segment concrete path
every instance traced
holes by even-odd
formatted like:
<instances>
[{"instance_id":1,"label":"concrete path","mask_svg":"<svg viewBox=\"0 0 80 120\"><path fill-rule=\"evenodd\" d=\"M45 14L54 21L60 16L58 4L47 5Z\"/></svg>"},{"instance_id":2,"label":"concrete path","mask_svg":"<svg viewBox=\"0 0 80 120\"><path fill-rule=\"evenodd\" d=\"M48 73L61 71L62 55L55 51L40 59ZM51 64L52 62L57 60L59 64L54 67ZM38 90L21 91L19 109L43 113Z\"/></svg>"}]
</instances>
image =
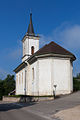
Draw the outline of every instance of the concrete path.
<instances>
[{"instance_id":1,"label":"concrete path","mask_svg":"<svg viewBox=\"0 0 80 120\"><path fill-rule=\"evenodd\" d=\"M78 106L64 110L62 110L58 112L55 114L54 114L53 118L54 117L61 120L80 120L80 105L78 105Z\"/></svg>"}]
</instances>

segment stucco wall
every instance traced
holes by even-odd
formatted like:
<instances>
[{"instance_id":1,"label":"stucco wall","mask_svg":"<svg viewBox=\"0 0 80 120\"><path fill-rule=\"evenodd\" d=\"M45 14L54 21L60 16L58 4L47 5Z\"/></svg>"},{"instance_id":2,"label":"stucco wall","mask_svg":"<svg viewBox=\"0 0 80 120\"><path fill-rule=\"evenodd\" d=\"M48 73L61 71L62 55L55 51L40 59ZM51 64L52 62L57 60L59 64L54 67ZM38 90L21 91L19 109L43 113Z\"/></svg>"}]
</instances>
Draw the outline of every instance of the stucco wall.
<instances>
[{"instance_id":1,"label":"stucco wall","mask_svg":"<svg viewBox=\"0 0 80 120\"><path fill-rule=\"evenodd\" d=\"M28 64L26 68L23 69L16 74L16 94L25 94L25 69L26 71L26 94L29 95L53 95L53 91L55 90L54 85L57 85L56 89L56 93L57 95L60 94L66 94L70 93L73 89L72 71L73 68L71 63L70 60L71 59L61 58L48 57L46 58L39 58L37 61L30 65ZM32 70L34 67L34 78L33 80L33 75ZM22 72L23 74L23 81L22 78Z\"/></svg>"},{"instance_id":2,"label":"stucco wall","mask_svg":"<svg viewBox=\"0 0 80 120\"><path fill-rule=\"evenodd\" d=\"M37 60L39 61L39 95L51 95L51 59L50 58L44 58L46 59L41 59Z\"/></svg>"},{"instance_id":3,"label":"stucco wall","mask_svg":"<svg viewBox=\"0 0 80 120\"><path fill-rule=\"evenodd\" d=\"M31 38L33 39L29 38L31 39L26 38L26 39L23 43L23 57L26 53L26 55L31 55L31 47L34 46L34 52L38 51L39 49L39 39L35 38L36 39ZM29 56L25 56L22 60L22 61L26 60ZM25 50L24 48L25 45Z\"/></svg>"},{"instance_id":4,"label":"stucco wall","mask_svg":"<svg viewBox=\"0 0 80 120\"><path fill-rule=\"evenodd\" d=\"M16 95L21 94L25 95L24 94L25 82L25 69L23 69L17 73L16 74ZM23 75L22 76L22 74L23 74Z\"/></svg>"},{"instance_id":5,"label":"stucco wall","mask_svg":"<svg viewBox=\"0 0 80 120\"><path fill-rule=\"evenodd\" d=\"M28 94L31 95L38 95L38 75L39 77L38 72L38 61L37 61L31 65L30 66L30 71L28 75L29 75L29 78L28 87L29 85L28 90ZM33 76L32 69L34 69L34 78L33 80Z\"/></svg>"},{"instance_id":6,"label":"stucco wall","mask_svg":"<svg viewBox=\"0 0 80 120\"><path fill-rule=\"evenodd\" d=\"M62 59L58 58L60 59L53 59L53 81L54 85L57 85L56 90L56 94L67 94L71 92L73 87L72 82L73 84L72 79L72 67L70 61L70 59Z\"/></svg>"}]
</instances>

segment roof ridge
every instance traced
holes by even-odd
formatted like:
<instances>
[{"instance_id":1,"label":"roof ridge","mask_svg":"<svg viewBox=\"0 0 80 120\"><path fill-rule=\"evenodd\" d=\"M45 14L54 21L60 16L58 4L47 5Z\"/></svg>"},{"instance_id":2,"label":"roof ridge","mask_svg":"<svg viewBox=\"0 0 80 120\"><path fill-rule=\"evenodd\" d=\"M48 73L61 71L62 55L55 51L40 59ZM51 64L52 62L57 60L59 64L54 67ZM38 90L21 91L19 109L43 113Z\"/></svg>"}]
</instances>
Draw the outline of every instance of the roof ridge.
<instances>
[{"instance_id":1,"label":"roof ridge","mask_svg":"<svg viewBox=\"0 0 80 120\"><path fill-rule=\"evenodd\" d=\"M55 43L55 45L56 45L68 52L73 55L72 53L63 47L53 41L49 42L51 43Z\"/></svg>"},{"instance_id":2,"label":"roof ridge","mask_svg":"<svg viewBox=\"0 0 80 120\"><path fill-rule=\"evenodd\" d=\"M55 56L60 55L64 55L65 57L69 57L74 60L77 58L70 52L61 46L56 43L52 41L51 42L47 44L41 48L36 52L32 55L31 55L29 59L30 59L36 56L48 54L52 54L50 53L57 55Z\"/></svg>"}]
</instances>

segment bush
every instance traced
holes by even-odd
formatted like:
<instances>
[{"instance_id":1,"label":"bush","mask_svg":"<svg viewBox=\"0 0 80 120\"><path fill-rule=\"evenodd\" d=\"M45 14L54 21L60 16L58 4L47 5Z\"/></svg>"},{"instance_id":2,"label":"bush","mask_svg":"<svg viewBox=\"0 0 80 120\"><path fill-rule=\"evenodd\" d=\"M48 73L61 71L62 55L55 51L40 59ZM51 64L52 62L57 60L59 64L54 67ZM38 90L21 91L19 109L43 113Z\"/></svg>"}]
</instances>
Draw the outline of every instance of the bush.
<instances>
[{"instance_id":1,"label":"bush","mask_svg":"<svg viewBox=\"0 0 80 120\"><path fill-rule=\"evenodd\" d=\"M77 78L73 78L73 91L77 91L80 90L80 82Z\"/></svg>"},{"instance_id":2,"label":"bush","mask_svg":"<svg viewBox=\"0 0 80 120\"><path fill-rule=\"evenodd\" d=\"M15 84L14 75L7 75L7 76L4 80L0 80L0 101L2 98L2 96L7 95L9 94L7 93L9 93L14 90L15 90Z\"/></svg>"}]
</instances>

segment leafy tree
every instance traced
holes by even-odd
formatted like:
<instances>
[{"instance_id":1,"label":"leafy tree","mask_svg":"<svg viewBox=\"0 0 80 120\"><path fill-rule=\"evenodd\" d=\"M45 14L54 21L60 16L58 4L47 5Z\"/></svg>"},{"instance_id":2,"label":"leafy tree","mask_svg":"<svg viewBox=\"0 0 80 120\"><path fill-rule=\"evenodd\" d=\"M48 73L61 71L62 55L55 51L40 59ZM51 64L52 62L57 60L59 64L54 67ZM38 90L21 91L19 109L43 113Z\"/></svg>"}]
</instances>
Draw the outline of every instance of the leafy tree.
<instances>
[{"instance_id":1,"label":"leafy tree","mask_svg":"<svg viewBox=\"0 0 80 120\"><path fill-rule=\"evenodd\" d=\"M73 90L76 91L80 90L80 81L78 80L76 79L78 78L73 78Z\"/></svg>"},{"instance_id":2,"label":"leafy tree","mask_svg":"<svg viewBox=\"0 0 80 120\"><path fill-rule=\"evenodd\" d=\"M76 91L80 90L80 73L78 73L76 77L73 77L73 90Z\"/></svg>"},{"instance_id":3,"label":"leafy tree","mask_svg":"<svg viewBox=\"0 0 80 120\"><path fill-rule=\"evenodd\" d=\"M1 79L0 81L0 99L2 99L3 91L4 91L3 87L3 83Z\"/></svg>"},{"instance_id":4,"label":"leafy tree","mask_svg":"<svg viewBox=\"0 0 80 120\"><path fill-rule=\"evenodd\" d=\"M14 75L7 75L6 79L3 81L4 94L4 95L8 95L8 93L9 93L15 89L15 84Z\"/></svg>"},{"instance_id":5,"label":"leafy tree","mask_svg":"<svg viewBox=\"0 0 80 120\"><path fill-rule=\"evenodd\" d=\"M78 79L80 79L80 73L78 73L77 76Z\"/></svg>"},{"instance_id":6,"label":"leafy tree","mask_svg":"<svg viewBox=\"0 0 80 120\"><path fill-rule=\"evenodd\" d=\"M11 74L7 75L7 76L4 80L0 80L0 96L9 95L7 94L9 93L15 89L15 84L14 75L9 75ZM2 97L0 97L0 98L1 98Z\"/></svg>"}]
</instances>

